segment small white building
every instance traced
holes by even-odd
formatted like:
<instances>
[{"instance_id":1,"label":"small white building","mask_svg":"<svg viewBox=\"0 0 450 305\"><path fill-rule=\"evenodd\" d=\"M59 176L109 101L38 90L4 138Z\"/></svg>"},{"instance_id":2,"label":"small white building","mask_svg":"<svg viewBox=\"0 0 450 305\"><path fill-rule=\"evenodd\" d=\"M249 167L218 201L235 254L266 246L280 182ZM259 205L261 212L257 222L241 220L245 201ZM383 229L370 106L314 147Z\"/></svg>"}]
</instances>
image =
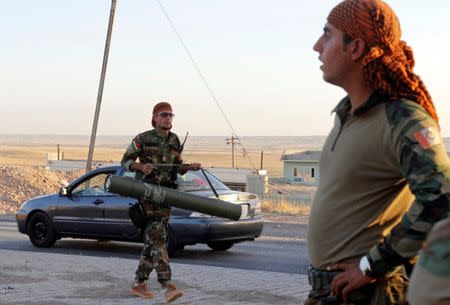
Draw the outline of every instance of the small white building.
<instances>
[{"instance_id":1,"label":"small white building","mask_svg":"<svg viewBox=\"0 0 450 305\"><path fill-rule=\"evenodd\" d=\"M234 190L241 191L245 191L258 194L264 194L268 193L268 189L269 181L266 170L259 171L250 169L219 168L212 167L205 169L218 178L226 185L230 188Z\"/></svg>"},{"instance_id":2,"label":"small white building","mask_svg":"<svg viewBox=\"0 0 450 305\"><path fill-rule=\"evenodd\" d=\"M284 175L284 179L290 182L295 183L299 183L309 185L319 185L320 174L319 169L320 151L305 151L289 154L283 154L280 161L283 161Z\"/></svg>"}]
</instances>

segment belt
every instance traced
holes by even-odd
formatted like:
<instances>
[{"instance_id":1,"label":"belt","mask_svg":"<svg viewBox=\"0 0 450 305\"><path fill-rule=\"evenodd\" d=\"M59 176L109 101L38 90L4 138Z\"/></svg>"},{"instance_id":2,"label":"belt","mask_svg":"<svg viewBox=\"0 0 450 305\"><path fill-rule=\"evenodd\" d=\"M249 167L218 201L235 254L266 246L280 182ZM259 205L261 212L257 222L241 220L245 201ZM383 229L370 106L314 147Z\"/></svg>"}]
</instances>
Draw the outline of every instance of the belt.
<instances>
[{"instance_id":1,"label":"belt","mask_svg":"<svg viewBox=\"0 0 450 305\"><path fill-rule=\"evenodd\" d=\"M310 298L312 294L318 293L323 304L342 304L342 301L334 296L328 296L328 294L331 290L331 284L333 280L337 275L341 273L340 271L329 271L321 269L317 269L311 266L310 265L308 272L308 277L309 283L314 290L310 292ZM366 286L357 290L352 291L349 296L349 299L352 304L368 304L371 297L373 296L374 287L373 283Z\"/></svg>"},{"instance_id":2,"label":"belt","mask_svg":"<svg viewBox=\"0 0 450 305\"><path fill-rule=\"evenodd\" d=\"M317 269L311 266L310 266L308 270L308 277L309 283L314 290L331 290L331 284L334 278L340 273L342 272L338 271L329 271L321 269Z\"/></svg>"}]
</instances>

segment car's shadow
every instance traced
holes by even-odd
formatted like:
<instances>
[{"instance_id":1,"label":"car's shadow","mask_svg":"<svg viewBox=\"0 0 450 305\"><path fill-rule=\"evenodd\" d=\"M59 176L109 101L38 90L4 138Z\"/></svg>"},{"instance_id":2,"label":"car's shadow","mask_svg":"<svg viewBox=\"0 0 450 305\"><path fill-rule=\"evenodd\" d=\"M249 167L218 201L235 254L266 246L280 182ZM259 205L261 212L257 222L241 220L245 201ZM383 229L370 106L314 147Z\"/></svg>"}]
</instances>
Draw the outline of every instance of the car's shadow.
<instances>
[{"instance_id":1,"label":"car's shadow","mask_svg":"<svg viewBox=\"0 0 450 305\"><path fill-rule=\"evenodd\" d=\"M134 259L137 263L141 254L143 244L111 241L106 242L102 241L74 239L63 239L57 241L53 247L49 248L38 248L34 246L27 240L18 240L0 241L0 249L22 251L26 251L44 253L51 253L71 255L77 255L99 257L114 257L130 259ZM197 265L204 265L233 268L257 270L265 270L264 266L255 262L255 257L253 252L237 244L233 248L226 251L215 251L210 249L205 245L198 244L193 246L188 246L183 250L177 251L170 262Z\"/></svg>"},{"instance_id":2,"label":"car's shadow","mask_svg":"<svg viewBox=\"0 0 450 305\"><path fill-rule=\"evenodd\" d=\"M113 257L135 259L139 259L144 244L136 243L109 241L86 240L78 239L63 239L57 241L52 248L38 248L34 246L27 240L18 240L0 241L0 249L9 250L25 251L45 253L52 253L74 255L92 256L99 257ZM236 255L233 250L223 251L214 251L202 245L188 246L183 250L178 250L171 259L173 262L187 263L182 260L188 259L190 263L209 261L211 259L215 260Z\"/></svg>"}]
</instances>

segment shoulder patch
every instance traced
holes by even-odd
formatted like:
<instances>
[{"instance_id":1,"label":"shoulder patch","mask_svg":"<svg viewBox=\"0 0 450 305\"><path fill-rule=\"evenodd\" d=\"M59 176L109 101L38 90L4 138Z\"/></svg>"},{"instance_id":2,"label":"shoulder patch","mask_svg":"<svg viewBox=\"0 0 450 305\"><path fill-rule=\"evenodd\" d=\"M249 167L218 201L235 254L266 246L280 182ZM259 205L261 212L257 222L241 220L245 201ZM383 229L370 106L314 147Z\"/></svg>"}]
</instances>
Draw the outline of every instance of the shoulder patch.
<instances>
[{"instance_id":1,"label":"shoulder patch","mask_svg":"<svg viewBox=\"0 0 450 305\"><path fill-rule=\"evenodd\" d=\"M441 138L438 130L434 127L427 127L415 133L414 136L415 138L421 146L425 149L427 149L435 145L442 143L442 138Z\"/></svg>"},{"instance_id":2,"label":"shoulder patch","mask_svg":"<svg viewBox=\"0 0 450 305\"><path fill-rule=\"evenodd\" d=\"M141 146L136 138L132 141L133 148L137 151L141 149Z\"/></svg>"}]
</instances>

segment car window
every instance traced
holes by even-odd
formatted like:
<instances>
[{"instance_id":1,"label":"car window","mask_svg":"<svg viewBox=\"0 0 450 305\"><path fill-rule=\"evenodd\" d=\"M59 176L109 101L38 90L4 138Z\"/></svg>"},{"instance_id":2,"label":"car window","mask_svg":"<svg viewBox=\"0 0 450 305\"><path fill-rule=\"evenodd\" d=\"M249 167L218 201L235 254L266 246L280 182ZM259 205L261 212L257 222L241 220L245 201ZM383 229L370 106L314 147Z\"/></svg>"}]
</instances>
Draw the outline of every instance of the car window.
<instances>
[{"instance_id":1,"label":"car window","mask_svg":"<svg viewBox=\"0 0 450 305\"><path fill-rule=\"evenodd\" d=\"M178 175L178 181L179 189L187 192L191 191L212 190L202 171L189 171L183 175ZM213 186L215 190L228 190L229 188L218 179L209 173L205 172L208 176L208 178Z\"/></svg>"},{"instance_id":2,"label":"car window","mask_svg":"<svg viewBox=\"0 0 450 305\"><path fill-rule=\"evenodd\" d=\"M105 180L108 176L110 174L106 173L101 173L99 174L94 176L89 179L84 181L79 184L72 190L72 194L78 196L96 196L113 195L105 190L104 186L105 182Z\"/></svg>"},{"instance_id":3,"label":"car window","mask_svg":"<svg viewBox=\"0 0 450 305\"><path fill-rule=\"evenodd\" d=\"M202 171L189 171L183 175L177 175L178 189L186 192L193 191L208 190L212 190ZM205 172L208 176L209 179L215 190L229 190L229 188L218 179L212 175L207 172ZM126 177L135 178L136 174L135 172L125 171L122 175Z\"/></svg>"}]
</instances>

